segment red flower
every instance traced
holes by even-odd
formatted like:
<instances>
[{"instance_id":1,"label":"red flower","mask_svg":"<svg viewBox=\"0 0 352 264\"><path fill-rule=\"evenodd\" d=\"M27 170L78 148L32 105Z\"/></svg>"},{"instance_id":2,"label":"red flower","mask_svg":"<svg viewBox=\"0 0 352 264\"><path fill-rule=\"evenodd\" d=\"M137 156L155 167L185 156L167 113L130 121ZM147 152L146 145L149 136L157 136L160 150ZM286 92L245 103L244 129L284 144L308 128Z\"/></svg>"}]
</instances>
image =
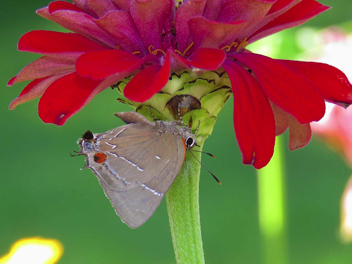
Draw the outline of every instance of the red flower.
<instances>
[{"instance_id":1,"label":"red flower","mask_svg":"<svg viewBox=\"0 0 352 264\"><path fill-rule=\"evenodd\" d=\"M19 40L19 50L39 53L44 56L27 66L10 81L9 86L24 80L33 80L11 104L9 108L13 109L19 104L41 96L39 104L39 115L44 122L62 125L72 115L78 111L98 93L109 86L130 75L135 75L124 89L124 95L132 101L144 102L162 89L168 81L171 73L185 69L192 71L226 71L230 79L234 96L234 124L236 134L245 164L252 164L257 168L265 167L273 153L275 136L290 128L290 149L296 149L308 143L311 133L309 123L321 119L325 111L324 100L348 106L352 101L352 88L345 75L334 67L319 63L276 60L260 55L251 53L246 50L246 45L281 30L299 25L329 8L313 0L190 0L175 8L174 0L133 0L129 1L115 0L73 0L74 4L62 1L56 1L37 11L38 14L76 33L62 33L47 31L33 31L26 34Z\"/></svg>"}]
</instances>

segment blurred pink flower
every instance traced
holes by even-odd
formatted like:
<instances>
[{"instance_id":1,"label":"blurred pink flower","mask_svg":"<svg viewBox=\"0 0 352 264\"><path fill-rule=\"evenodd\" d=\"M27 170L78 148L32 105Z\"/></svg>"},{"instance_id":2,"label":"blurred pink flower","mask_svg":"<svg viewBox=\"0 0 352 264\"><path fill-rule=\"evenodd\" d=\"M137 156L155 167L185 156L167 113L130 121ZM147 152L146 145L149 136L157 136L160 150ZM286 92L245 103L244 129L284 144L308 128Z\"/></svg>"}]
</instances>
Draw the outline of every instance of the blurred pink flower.
<instances>
[{"instance_id":1,"label":"blurred pink flower","mask_svg":"<svg viewBox=\"0 0 352 264\"><path fill-rule=\"evenodd\" d=\"M316 123L312 123L312 129L315 134L325 141L326 144L344 157L351 168L352 166L352 108L343 109L331 104L327 104L327 110L323 119ZM338 28L334 27L335 28L330 28L318 33L317 37L320 39L322 46L323 53L319 55L318 53L314 52L315 60L319 61L323 60L328 62L345 70L347 74L347 76L352 77L351 59L347 56L351 56L352 42L352 35L347 34ZM341 210L340 237L342 242L347 243L352 241L352 176L350 176L342 196L340 206ZM339 59L343 56L344 59Z\"/></svg>"},{"instance_id":2,"label":"blurred pink flower","mask_svg":"<svg viewBox=\"0 0 352 264\"><path fill-rule=\"evenodd\" d=\"M352 165L352 108L342 109L342 108L330 105L329 108L332 109L328 112L329 114L320 122L312 124L312 128L314 133L324 140L327 144L344 157L351 167Z\"/></svg>"},{"instance_id":3,"label":"blurred pink flower","mask_svg":"<svg viewBox=\"0 0 352 264\"><path fill-rule=\"evenodd\" d=\"M327 103L327 110L324 118L317 122L311 123L314 134L321 138L332 148L343 156L350 166L352 166L352 108L343 109ZM335 27L331 27L320 32L318 32L316 37L320 40L321 45L320 49L322 50L321 54L314 54L315 61L325 61L335 66L345 70L348 77L352 78L352 70L350 61L352 60L346 57L351 56L352 42L352 35L349 35L341 29Z\"/></svg>"}]
</instances>

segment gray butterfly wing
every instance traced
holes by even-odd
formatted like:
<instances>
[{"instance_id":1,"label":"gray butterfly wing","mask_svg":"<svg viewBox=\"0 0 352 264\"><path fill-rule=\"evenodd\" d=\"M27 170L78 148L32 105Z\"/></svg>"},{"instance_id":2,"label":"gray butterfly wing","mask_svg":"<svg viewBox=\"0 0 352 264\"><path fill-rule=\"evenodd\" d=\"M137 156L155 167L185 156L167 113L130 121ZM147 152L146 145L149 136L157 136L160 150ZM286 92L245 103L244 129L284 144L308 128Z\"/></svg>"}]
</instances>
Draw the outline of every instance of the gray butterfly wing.
<instances>
[{"instance_id":1,"label":"gray butterfly wing","mask_svg":"<svg viewBox=\"0 0 352 264\"><path fill-rule=\"evenodd\" d=\"M138 124L131 124L116 128L105 133L96 135L95 149L87 156L88 164L98 178L107 196L121 219L132 228L137 228L150 218L153 214L176 177L183 163L185 157L186 151L184 140L179 136L167 132L163 133L158 133L158 129L153 125L136 123ZM101 163L94 162L94 156L96 152L102 153L106 155L106 160Z\"/></svg>"}]
</instances>

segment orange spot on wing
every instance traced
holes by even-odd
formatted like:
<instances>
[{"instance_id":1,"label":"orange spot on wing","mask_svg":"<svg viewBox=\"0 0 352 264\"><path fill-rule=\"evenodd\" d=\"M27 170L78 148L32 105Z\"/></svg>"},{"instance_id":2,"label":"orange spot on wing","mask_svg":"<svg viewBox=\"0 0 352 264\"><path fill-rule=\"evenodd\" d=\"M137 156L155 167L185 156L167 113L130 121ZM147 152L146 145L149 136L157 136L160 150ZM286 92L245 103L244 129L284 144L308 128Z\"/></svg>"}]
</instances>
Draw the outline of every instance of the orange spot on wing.
<instances>
[{"instance_id":1,"label":"orange spot on wing","mask_svg":"<svg viewBox=\"0 0 352 264\"><path fill-rule=\"evenodd\" d=\"M107 156L103 153L95 153L94 156L94 161L98 163L103 163L107 158Z\"/></svg>"},{"instance_id":2,"label":"orange spot on wing","mask_svg":"<svg viewBox=\"0 0 352 264\"><path fill-rule=\"evenodd\" d=\"M185 139L183 138L181 138L183 143L184 149L184 156L182 164L183 164L184 160L185 160L186 154L187 149Z\"/></svg>"},{"instance_id":3,"label":"orange spot on wing","mask_svg":"<svg viewBox=\"0 0 352 264\"><path fill-rule=\"evenodd\" d=\"M183 138L181 138L183 143L184 149L185 153L187 149L185 139Z\"/></svg>"}]
</instances>

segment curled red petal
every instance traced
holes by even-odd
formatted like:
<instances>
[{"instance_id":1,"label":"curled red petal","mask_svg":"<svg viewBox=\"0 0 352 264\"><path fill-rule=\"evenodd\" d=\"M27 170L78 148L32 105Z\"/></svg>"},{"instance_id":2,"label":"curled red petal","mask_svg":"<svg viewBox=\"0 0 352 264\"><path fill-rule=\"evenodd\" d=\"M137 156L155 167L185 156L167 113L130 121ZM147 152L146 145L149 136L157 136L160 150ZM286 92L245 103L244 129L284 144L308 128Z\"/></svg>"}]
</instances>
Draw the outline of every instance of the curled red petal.
<instances>
[{"instance_id":1,"label":"curled red petal","mask_svg":"<svg viewBox=\"0 0 352 264\"><path fill-rule=\"evenodd\" d=\"M256 32L249 39L249 43L251 43L269 35L270 35L288 28L296 27L304 23L330 8L313 0L306 0L297 4L284 13L265 25Z\"/></svg>"},{"instance_id":2,"label":"curled red petal","mask_svg":"<svg viewBox=\"0 0 352 264\"><path fill-rule=\"evenodd\" d=\"M37 14L47 19L56 23L69 30L77 33L95 41L107 47L112 48L116 48L116 42L111 38L112 37L97 25L95 23L95 18L84 12L80 12L69 10L58 10L50 14L47 7L44 8L37 10Z\"/></svg>"},{"instance_id":3,"label":"curled red petal","mask_svg":"<svg viewBox=\"0 0 352 264\"><path fill-rule=\"evenodd\" d=\"M9 107L10 110L13 110L19 105L32 100L41 96L45 91L49 85L59 78L63 76L61 75L55 75L57 76L53 76L34 80L27 85L22 91L18 97L12 101Z\"/></svg>"},{"instance_id":4,"label":"curled red petal","mask_svg":"<svg viewBox=\"0 0 352 264\"><path fill-rule=\"evenodd\" d=\"M289 126L289 149L292 151L301 148L305 146L310 142L312 134L311 128L309 123L307 124L301 124L292 116L288 114Z\"/></svg>"},{"instance_id":5,"label":"curled red petal","mask_svg":"<svg viewBox=\"0 0 352 264\"><path fill-rule=\"evenodd\" d=\"M170 54L169 51L166 55L165 60L163 66L157 65L151 65L135 75L132 79L126 86L124 90L124 95L129 99L136 102L143 102L151 98L154 94L158 92L165 86L169 79L170 71Z\"/></svg>"},{"instance_id":6,"label":"curled red petal","mask_svg":"<svg viewBox=\"0 0 352 264\"><path fill-rule=\"evenodd\" d=\"M237 53L232 56L251 69L263 90L268 97L272 102L292 115L302 124L320 120L324 116L325 110L325 103L323 98L314 85L301 75L287 66L279 60L272 59L268 57L251 53Z\"/></svg>"},{"instance_id":7,"label":"curled red petal","mask_svg":"<svg viewBox=\"0 0 352 264\"><path fill-rule=\"evenodd\" d=\"M55 2L51 2L48 6L48 10L50 14L56 11L61 10L68 10L80 12L84 12L85 11L81 9L75 5L69 2L63 1L53 1Z\"/></svg>"},{"instance_id":8,"label":"curled red petal","mask_svg":"<svg viewBox=\"0 0 352 264\"><path fill-rule=\"evenodd\" d=\"M254 167L258 169L264 167L270 160L273 154L275 141L275 125L274 116L268 99L253 76L236 63L232 61L226 60L223 66L227 73L230 79L233 92L234 102L234 127L239 146L243 156L243 163L248 164L253 164Z\"/></svg>"},{"instance_id":9,"label":"curled red petal","mask_svg":"<svg viewBox=\"0 0 352 264\"><path fill-rule=\"evenodd\" d=\"M105 78L113 74L119 73L127 71L131 72L138 68L142 64L144 60L128 52L120 50L105 50L101 51L91 52L84 54L77 59L76 65L76 69L79 74L85 77L89 77L96 80L100 80Z\"/></svg>"},{"instance_id":10,"label":"curled red petal","mask_svg":"<svg viewBox=\"0 0 352 264\"><path fill-rule=\"evenodd\" d=\"M107 49L101 45L86 38L78 34L74 33L66 33L50 31L40 30L35 30L27 33L22 36L19 41L18 45L18 49L21 51L33 52L42 54L68 52L82 52L102 50Z\"/></svg>"},{"instance_id":11,"label":"curled red petal","mask_svg":"<svg viewBox=\"0 0 352 264\"><path fill-rule=\"evenodd\" d=\"M341 105L345 107L352 104L352 86L347 77L343 72L336 68L330 65L322 63L312 62L291 61L287 60L280 61L294 70L303 76L313 84L316 88L322 95L324 99L330 102Z\"/></svg>"},{"instance_id":12,"label":"curled red petal","mask_svg":"<svg viewBox=\"0 0 352 264\"><path fill-rule=\"evenodd\" d=\"M39 115L43 122L48 123L53 123L60 126L64 124L66 120L81 109L91 98L100 82L79 76L76 72L63 76L63 77L53 82L45 91L39 102L38 111L39 111Z\"/></svg>"},{"instance_id":13,"label":"curled red petal","mask_svg":"<svg viewBox=\"0 0 352 264\"><path fill-rule=\"evenodd\" d=\"M61 60L61 59L44 56L34 61L22 69L18 75L10 80L9 85L10 86L17 83L24 81L37 79L59 74L66 74L73 71L75 66L74 62L69 60Z\"/></svg>"},{"instance_id":14,"label":"curled red petal","mask_svg":"<svg viewBox=\"0 0 352 264\"><path fill-rule=\"evenodd\" d=\"M219 68L225 60L226 59L226 55L224 51L218 49L206 48L199 48L194 52L190 58L191 64L193 67L206 70L215 70Z\"/></svg>"},{"instance_id":15,"label":"curled red petal","mask_svg":"<svg viewBox=\"0 0 352 264\"><path fill-rule=\"evenodd\" d=\"M290 115L281 108L271 102L271 106L274 114L275 123L276 127L276 136L283 134L287 129L289 125L288 115Z\"/></svg>"},{"instance_id":16,"label":"curled red petal","mask_svg":"<svg viewBox=\"0 0 352 264\"><path fill-rule=\"evenodd\" d=\"M289 129L289 148L291 151L306 146L310 141L312 134L311 128L309 123L307 124L300 124L294 117L277 106L271 102L271 107L272 107L275 119L276 129L276 136L280 135L285 132L288 127Z\"/></svg>"},{"instance_id":17,"label":"curled red petal","mask_svg":"<svg viewBox=\"0 0 352 264\"><path fill-rule=\"evenodd\" d=\"M13 85L15 80L16 80L17 76L17 75L13 77L9 80L9 81L7 85L8 86L12 86Z\"/></svg>"}]
</instances>

